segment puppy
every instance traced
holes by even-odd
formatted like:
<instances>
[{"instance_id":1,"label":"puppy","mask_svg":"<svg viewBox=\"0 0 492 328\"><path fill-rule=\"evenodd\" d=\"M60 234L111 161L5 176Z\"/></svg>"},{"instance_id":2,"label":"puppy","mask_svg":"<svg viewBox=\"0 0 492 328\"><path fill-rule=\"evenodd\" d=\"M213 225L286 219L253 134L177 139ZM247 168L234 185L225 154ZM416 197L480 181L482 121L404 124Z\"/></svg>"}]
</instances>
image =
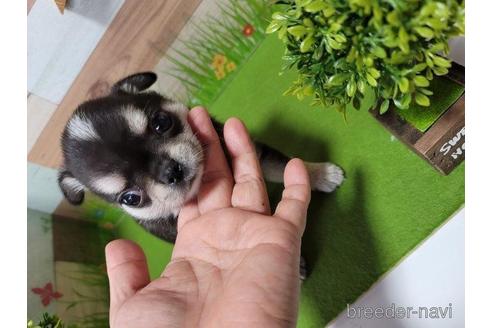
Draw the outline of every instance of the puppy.
<instances>
[{"instance_id":1,"label":"puppy","mask_svg":"<svg viewBox=\"0 0 492 328\"><path fill-rule=\"evenodd\" d=\"M154 73L146 72L132 75L116 83L108 96L88 101L79 106L69 120L62 135L61 142L64 158L63 166L59 172L58 183L64 195L71 204L78 205L83 202L85 190L89 190L107 201L120 207L151 233L167 241L174 242L177 234L177 217L184 203L195 196L200 186L203 170L203 148L187 122L188 108L155 92L146 90L156 81L157 77ZM305 162L310 177L312 189L329 193L342 183L344 178L342 170L334 164ZM290 158L280 152L260 143L256 143L256 149L266 181L282 182L284 169ZM218 134L222 137L222 125L214 121Z\"/></svg>"}]
</instances>

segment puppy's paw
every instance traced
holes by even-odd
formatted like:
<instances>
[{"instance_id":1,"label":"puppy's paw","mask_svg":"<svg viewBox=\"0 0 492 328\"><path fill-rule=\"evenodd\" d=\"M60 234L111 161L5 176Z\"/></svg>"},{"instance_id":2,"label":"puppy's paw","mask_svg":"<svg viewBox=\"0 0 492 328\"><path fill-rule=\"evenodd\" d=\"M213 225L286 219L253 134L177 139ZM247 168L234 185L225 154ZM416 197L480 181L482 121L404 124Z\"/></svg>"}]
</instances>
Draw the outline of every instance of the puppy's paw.
<instances>
[{"instance_id":1,"label":"puppy's paw","mask_svg":"<svg viewBox=\"0 0 492 328\"><path fill-rule=\"evenodd\" d=\"M344 174L342 169L336 165L328 162L324 163L317 163L305 162L306 167L308 171L310 178L311 186L312 190L315 190L328 193L333 191L343 182L344 178Z\"/></svg>"}]
</instances>

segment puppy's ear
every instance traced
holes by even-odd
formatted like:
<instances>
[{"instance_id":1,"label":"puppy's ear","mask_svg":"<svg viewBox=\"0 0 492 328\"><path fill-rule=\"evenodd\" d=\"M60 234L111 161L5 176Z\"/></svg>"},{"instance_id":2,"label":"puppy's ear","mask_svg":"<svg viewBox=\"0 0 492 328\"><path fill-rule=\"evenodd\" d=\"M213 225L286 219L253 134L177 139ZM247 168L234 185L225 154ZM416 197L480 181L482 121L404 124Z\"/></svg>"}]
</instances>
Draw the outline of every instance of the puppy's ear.
<instances>
[{"instance_id":1,"label":"puppy's ear","mask_svg":"<svg viewBox=\"0 0 492 328\"><path fill-rule=\"evenodd\" d=\"M73 205L79 205L83 202L84 198L84 185L79 182L69 171L65 170L61 170L58 175L58 182L61 189L64 195L69 202Z\"/></svg>"},{"instance_id":2,"label":"puppy's ear","mask_svg":"<svg viewBox=\"0 0 492 328\"><path fill-rule=\"evenodd\" d=\"M155 83L157 79L157 75L152 72L144 72L131 75L115 83L112 89L112 93L119 93L136 94L148 88Z\"/></svg>"}]
</instances>

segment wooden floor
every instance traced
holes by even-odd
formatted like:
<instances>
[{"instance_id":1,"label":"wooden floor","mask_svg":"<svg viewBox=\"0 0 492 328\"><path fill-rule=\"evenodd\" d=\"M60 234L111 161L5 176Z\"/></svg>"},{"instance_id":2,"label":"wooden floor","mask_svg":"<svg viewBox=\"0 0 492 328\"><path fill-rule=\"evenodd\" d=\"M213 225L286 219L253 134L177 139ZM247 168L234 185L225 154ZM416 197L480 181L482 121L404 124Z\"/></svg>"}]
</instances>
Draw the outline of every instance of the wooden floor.
<instances>
[{"instance_id":1,"label":"wooden floor","mask_svg":"<svg viewBox=\"0 0 492 328\"><path fill-rule=\"evenodd\" d=\"M70 88L36 141L28 155L28 161L47 167L56 168L61 164L61 154L59 144L59 138L63 128L70 115L82 101L105 94L109 90L109 86L123 76L138 71L153 69L179 33L202 0L189 0L185 1L175 0L148 0L144 1L126 0L101 39Z\"/></svg>"},{"instance_id":2,"label":"wooden floor","mask_svg":"<svg viewBox=\"0 0 492 328\"><path fill-rule=\"evenodd\" d=\"M28 15L30 11L36 0L27 0L27 13Z\"/></svg>"}]
</instances>

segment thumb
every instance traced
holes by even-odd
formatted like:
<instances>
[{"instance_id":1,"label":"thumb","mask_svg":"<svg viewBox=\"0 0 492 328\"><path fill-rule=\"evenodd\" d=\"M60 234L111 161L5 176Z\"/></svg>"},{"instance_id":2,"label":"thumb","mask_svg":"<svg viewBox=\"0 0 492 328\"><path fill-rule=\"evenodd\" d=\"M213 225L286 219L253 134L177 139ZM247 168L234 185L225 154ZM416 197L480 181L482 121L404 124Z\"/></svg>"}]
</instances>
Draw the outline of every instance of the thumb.
<instances>
[{"instance_id":1,"label":"thumb","mask_svg":"<svg viewBox=\"0 0 492 328\"><path fill-rule=\"evenodd\" d=\"M284 189L281 200L277 206L274 216L281 218L290 222L296 226L300 236L304 231L306 222L307 210L310 200L311 192L309 176L303 161L299 159L293 159L288 162L284 172Z\"/></svg>"},{"instance_id":2,"label":"thumb","mask_svg":"<svg viewBox=\"0 0 492 328\"><path fill-rule=\"evenodd\" d=\"M140 247L132 241L120 239L111 242L105 247L106 259L106 264L110 287L110 319L116 313L123 303L135 294L139 290L149 284L150 280L147 266L147 262L144 254Z\"/></svg>"}]
</instances>

